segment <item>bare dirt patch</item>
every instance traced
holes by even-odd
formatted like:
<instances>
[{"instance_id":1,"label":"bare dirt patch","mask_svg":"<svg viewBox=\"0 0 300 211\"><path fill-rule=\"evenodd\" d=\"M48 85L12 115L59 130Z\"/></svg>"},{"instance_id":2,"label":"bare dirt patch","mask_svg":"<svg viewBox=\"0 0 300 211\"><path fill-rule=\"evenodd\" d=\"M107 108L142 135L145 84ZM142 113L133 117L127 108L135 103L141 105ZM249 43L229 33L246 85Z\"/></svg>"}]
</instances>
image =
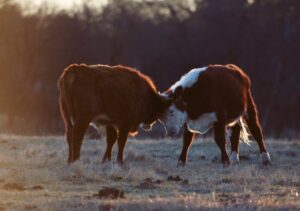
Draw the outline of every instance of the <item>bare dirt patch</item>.
<instances>
[{"instance_id":1,"label":"bare dirt patch","mask_svg":"<svg viewBox=\"0 0 300 211\"><path fill-rule=\"evenodd\" d=\"M5 183L7 184L3 185L3 189L11 191L24 191L25 189L23 185L22 184L14 183Z\"/></svg>"},{"instance_id":2,"label":"bare dirt patch","mask_svg":"<svg viewBox=\"0 0 300 211\"><path fill-rule=\"evenodd\" d=\"M101 189L98 193L93 195L94 198L105 199L114 199L123 198L124 200L125 196L125 195L123 191L116 188L110 187L105 187Z\"/></svg>"}]
</instances>

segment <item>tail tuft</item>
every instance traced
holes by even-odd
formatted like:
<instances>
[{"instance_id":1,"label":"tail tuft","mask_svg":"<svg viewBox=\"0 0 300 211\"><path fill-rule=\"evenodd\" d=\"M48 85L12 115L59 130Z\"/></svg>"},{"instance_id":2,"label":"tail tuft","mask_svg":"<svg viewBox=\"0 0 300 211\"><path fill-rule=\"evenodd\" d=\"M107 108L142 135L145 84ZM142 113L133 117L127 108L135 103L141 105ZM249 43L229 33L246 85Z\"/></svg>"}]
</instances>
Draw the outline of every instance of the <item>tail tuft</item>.
<instances>
[{"instance_id":1,"label":"tail tuft","mask_svg":"<svg viewBox=\"0 0 300 211\"><path fill-rule=\"evenodd\" d=\"M240 120L239 118L238 123L240 126L241 127L240 138L242 142L248 144L246 145L250 145L251 141L249 137L250 137L250 133L248 132L248 128L246 123L244 119L242 118L244 117L240 117Z\"/></svg>"}]
</instances>

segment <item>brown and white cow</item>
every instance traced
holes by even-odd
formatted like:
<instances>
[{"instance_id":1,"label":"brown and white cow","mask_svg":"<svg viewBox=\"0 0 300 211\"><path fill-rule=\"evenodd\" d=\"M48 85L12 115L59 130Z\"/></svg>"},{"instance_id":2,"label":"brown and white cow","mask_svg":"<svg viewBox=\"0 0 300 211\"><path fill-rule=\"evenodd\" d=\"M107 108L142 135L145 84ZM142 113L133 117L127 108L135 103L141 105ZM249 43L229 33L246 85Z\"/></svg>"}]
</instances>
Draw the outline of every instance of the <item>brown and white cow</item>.
<instances>
[{"instance_id":1,"label":"brown and white cow","mask_svg":"<svg viewBox=\"0 0 300 211\"><path fill-rule=\"evenodd\" d=\"M188 150L196 133L206 133L212 126L214 129L214 139L221 151L221 158L223 163L228 164L229 160L225 147L226 143L226 128L231 127L231 153L230 160L233 164L239 162L238 149L239 139L241 138L247 141L248 137L244 122L244 119L252 135L258 144L263 164L270 164L270 157L266 149L258 116L256 106L251 93L249 77L237 66L231 64L227 65L210 65L206 67L193 69L185 75L168 90L163 94L168 98L173 99L174 103L170 106L161 119L170 135L178 133L181 127L184 126L183 148L178 162L183 166L186 162Z\"/></svg>"},{"instance_id":2,"label":"brown and white cow","mask_svg":"<svg viewBox=\"0 0 300 211\"><path fill-rule=\"evenodd\" d=\"M153 124L161 113L168 108L171 102L167 102L157 91L151 79L138 71L129 67L119 66L72 64L65 69L58 82L60 93L60 107L62 116L64 120L69 150L68 162L73 162L80 158L80 150L85 132L91 122L97 126L103 125L106 126L107 142L107 146L106 151L103 157L103 162L111 160L112 148L117 140L118 146L117 162L123 163L123 153L127 140L128 135L137 133L138 127L141 123L148 125Z\"/></svg>"}]
</instances>

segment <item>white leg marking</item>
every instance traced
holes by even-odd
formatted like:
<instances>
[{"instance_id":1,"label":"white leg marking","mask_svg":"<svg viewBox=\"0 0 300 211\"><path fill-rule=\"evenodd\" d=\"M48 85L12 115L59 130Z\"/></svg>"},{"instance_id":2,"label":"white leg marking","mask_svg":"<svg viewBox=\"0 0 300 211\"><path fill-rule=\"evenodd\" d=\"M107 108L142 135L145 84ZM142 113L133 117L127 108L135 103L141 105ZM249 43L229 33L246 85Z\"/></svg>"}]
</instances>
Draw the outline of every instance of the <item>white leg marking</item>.
<instances>
[{"instance_id":1,"label":"white leg marking","mask_svg":"<svg viewBox=\"0 0 300 211\"><path fill-rule=\"evenodd\" d=\"M239 154L237 152L233 151L232 150L230 157L230 162L231 164L235 164L239 163Z\"/></svg>"},{"instance_id":2,"label":"white leg marking","mask_svg":"<svg viewBox=\"0 0 300 211\"><path fill-rule=\"evenodd\" d=\"M260 157L261 155L261 159L263 163L264 164L269 164L271 161L270 156L268 152L265 152L261 153Z\"/></svg>"},{"instance_id":3,"label":"white leg marking","mask_svg":"<svg viewBox=\"0 0 300 211\"><path fill-rule=\"evenodd\" d=\"M170 89L174 92L174 91L177 87L182 86L184 88L191 87L197 82L199 75L203 72L207 70L207 67L203 67L201 68L195 68L191 70L183 76L182 76L180 80L178 81L173 85L172 85Z\"/></svg>"}]
</instances>

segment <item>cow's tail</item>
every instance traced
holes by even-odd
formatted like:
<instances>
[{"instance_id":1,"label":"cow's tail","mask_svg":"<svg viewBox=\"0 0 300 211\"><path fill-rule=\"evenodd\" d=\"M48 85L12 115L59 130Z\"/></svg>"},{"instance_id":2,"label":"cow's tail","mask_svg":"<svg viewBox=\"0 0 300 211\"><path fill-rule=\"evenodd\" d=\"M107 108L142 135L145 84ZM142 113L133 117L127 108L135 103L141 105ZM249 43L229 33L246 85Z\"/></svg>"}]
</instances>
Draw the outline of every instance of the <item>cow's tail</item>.
<instances>
[{"instance_id":1,"label":"cow's tail","mask_svg":"<svg viewBox=\"0 0 300 211\"><path fill-rule=\"evenodd\" d=\"M64 71L64 72L58 81L58 87L60 91L60 108L62 116L64 120L67 125L65 126L70 126L74 125L74 110L72 101L72 96L71 92L75 77L74 76L74 72L70 70L74 67L72 66L68 66Z\"/></svg>"},{"instance_id":2,"label":"cow's tail","mask_svg":"<svg viewBox=\"0 0 300 211\"><path fill-rule=\"evenodd\" d=\"M250 133L248 132L248 128L246 123L243 117L240 117L238 121L238 125L239 124L241 129L240 134L240 139L242 142L248 144L246 145L250 145L251 141L250 138Z\"/></svg>"},{"instance_id":3,"label":"cow's tail","mask_svg":"<svg viewBox=\"0 0 300 211\"><path fill-rule=\"evenodd\" d=\"M245 132L241 132L241 139L244 140L249 140L244 142L246 143L250 143L249 139L250 135L248 127L246 123L247 122L256 122L258 121L258 117L256 105L255 104L251 93L250 88L248 88L247 95L247 108L246 112L243 117L240 118L239 125L240 123L242 130L240 130ZM246 122L245 120L246 118Z\"/></svg>"}]
</instances>

